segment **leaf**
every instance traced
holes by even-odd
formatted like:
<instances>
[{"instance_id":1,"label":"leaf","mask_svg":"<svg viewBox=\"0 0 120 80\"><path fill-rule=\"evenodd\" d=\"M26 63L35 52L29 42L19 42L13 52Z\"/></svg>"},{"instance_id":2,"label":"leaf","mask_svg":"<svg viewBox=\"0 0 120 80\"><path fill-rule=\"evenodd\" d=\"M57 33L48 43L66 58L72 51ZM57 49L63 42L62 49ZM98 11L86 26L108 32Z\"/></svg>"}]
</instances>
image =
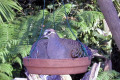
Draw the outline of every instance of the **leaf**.
<instances>
[{"instance_id":1,"label":"leaf","mask_svg":"<svg viewBox=\"0 0 120 80\"><path fill-rule=\"evenodd\" d=\"M17 57L14 59L13 58L13 63L18 63L22 69L22 63L21 58Z\"/></svg>"},{"instance_id":2,"label":"leaf","mask_svg":"<svg viewBox=\"0 0 120 80\"><path fill-rule=\"evenodd\" d=\"M0 64L0 72L5 73L10 76L12 76L13 67L9 64L5 63L4 64Z\"/></svg>"},{"instance_id":3,"label":"leaf","mask_svg":"<svg viewBox=\"0 0 120 80\"><path fill-rule=\"evenodd\" d=\"M54 26L54 23L55 23L55 26L56 26L64 21L64 17L65 17L65 9L66 9L66 13L69 14L71 10L72 4L65 4L65 9L64 8L63 4L61 7L59 7L54 11L54 16L53 13L49 14L47 17L45 21L47 23L45 24L47 28L52 27ZM53 17L54 17L54 21L53 21ZM55 22L54 22L55 21Z\"/></svg>"},{"instance_id":4,"label":"leaf","mask_svg":"<svg viewBox=\"0 0 120 80\"><path fill-rule=\"evenodd\" d=\"M31 45L19 45L16 49L17 53L18 53L23 57L25 57L30 53Z\"/></svg>"},{"instance_id":5,"label":"leaf","mask_svg":"<svg viewBox=\"0 0 120 80\"><path fill-rule=\"evenodd\" d=\"M0 0L0 14L1 12L0 17L0 22L4 22L4 18L8 23L10 20L13 20L15 15L14 9L15 9L19 11L23 10L22 9L19 4L18 6L18 3L13 1L14 0Z\"/></svg>"},{"instance_id":6,"label":"leaf","mask_svg":"<svg viewBox=\"0 0 120 80\"><path fill-rule=\"evenodd\" d=\"M97 80L108 80L115 79L115 77L120 76L120 73L117 72L113 70L108 71L100 72L98 75Z\"/></svg>"},{"instance_id":7,"label":"leaf","mask_svg":"<svg viewBox=\"0 0 120 80\"><path fill-rule=\"evenodd\" d=\"M12 80L12 78L5 74L0 72L0 80Z\"/></svg>"}]
</instances>

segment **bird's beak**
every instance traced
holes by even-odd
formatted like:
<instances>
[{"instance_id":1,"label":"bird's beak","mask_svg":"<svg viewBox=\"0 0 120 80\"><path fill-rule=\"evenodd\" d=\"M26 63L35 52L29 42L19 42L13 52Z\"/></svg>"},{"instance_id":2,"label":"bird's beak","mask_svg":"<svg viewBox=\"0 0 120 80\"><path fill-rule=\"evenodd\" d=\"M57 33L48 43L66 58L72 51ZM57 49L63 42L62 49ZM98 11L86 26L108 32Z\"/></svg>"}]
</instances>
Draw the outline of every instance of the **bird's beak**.
<instances>
[{"instance_id":1,"label":"bird's beak","mask_svg":"<svg viewBox=\"0 0 120 80\"><path fill-rule=\"evenodd\" d=\"M46 37L44 36L44 34L42 37L41 35L41 39Z\"/></svg>"},{"instance_id":2,"label":"bird's beak","mask_svg":"<svg viewBox=\"0 0 120 80\"><path fill-rule=\"evenodd\" d=\"M40 37L42 38L40 39L48 38L44 35Z\"/></svg>"}]
</instances>

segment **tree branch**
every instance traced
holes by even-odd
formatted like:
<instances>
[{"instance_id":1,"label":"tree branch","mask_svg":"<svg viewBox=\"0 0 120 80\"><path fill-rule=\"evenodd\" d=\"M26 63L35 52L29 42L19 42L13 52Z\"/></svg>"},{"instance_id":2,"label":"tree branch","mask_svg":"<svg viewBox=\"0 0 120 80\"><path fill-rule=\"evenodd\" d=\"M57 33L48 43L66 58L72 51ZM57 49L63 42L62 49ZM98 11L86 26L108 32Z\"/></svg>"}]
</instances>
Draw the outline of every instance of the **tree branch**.
<instances>
[{"instance_id":1,"label":"tree branch","mask_svg":"<svg viewBox=\"0 0 120 80\"><path fill-rule=\"evenodd\" d=\"M120 34L120 20L117 14L117 12L113 4L112 0L98 0L98 5L99 5L102 12L109 27L111 32L112 32L113 38L115 41L120 51L120 36L119 38Z\"/></svg>"}]
</instances>

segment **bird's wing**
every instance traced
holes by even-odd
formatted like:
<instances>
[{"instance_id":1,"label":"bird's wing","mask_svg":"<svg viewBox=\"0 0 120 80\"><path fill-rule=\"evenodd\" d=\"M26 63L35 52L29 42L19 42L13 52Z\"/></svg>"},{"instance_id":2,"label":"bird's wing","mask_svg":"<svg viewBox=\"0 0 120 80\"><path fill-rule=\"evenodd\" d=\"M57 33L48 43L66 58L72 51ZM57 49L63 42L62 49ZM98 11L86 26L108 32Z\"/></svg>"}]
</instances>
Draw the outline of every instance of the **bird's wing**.
<instances>
[{"instance_id":1,"label":"bird's wing","mask_svg":"<svg viewBox=\"0 0 120 80\"><path fill-rule=\"evenodd\" d=\"M34 58L42 58L40 59L48 58L47 53L47 48L48 40L46 39L42 39L38 41L36 46L36 42L34 43L31 49L32 50L33 50L31 57ZM34 48L35 48L35 49L34 50Z\"/></svg>"},{"instance_id":2,"label":"bird's wing","mask_svg":"<svg viewBox=\"0 0 120 80\"><path fill-rule=\"evenodd\" d=\"M83 54L83 51L79 42L75 40L67 39L62 39L61 37L61 42L65 47L69 49L69 53L65 53L68 54L70 54L72 58L79 57L80 57L81 54Z\"/></svg>"}]
</instances>

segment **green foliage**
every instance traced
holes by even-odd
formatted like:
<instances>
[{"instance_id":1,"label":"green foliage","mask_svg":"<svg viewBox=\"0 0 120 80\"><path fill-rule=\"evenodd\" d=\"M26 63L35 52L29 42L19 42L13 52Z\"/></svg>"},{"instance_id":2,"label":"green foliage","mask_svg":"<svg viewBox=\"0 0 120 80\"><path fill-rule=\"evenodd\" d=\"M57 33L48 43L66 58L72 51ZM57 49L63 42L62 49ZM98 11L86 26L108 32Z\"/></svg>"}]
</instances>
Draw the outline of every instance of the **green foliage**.
<instances>
[{"instance_id":1,"label":"green foliage","mask_svg":"<svg viewBox=\"0 0 120 80\"><path fill-rule=\"evenodd\" d=\"M4 23L2 22L6 21L10 22L8 21L13 20L16 13L15 14L14 9L19 11L22 10L22 9L18 3L12 0L0 0L0 23Z\"/></svg>"},{"instance_id":2,"label":"green foliage","mask_svg":"<svg viewBox=\"0 0 120 80\"><path fill-rule=\"evenodd\" d=\"M46 20L45 18L46 22L45 20L46 24L45 23L46 27L53 27L54 26L53 23L53 16L55 19L54 18L55 22L55 26L56 26L64 21L64 19L63 19L65 16L65 11L66 8L66 12L69 13L70 13L72 6L72 4L66 4L65 7L65 9L64 8L63 4L62 6L57 8L54 12L54 16L53 13L50 13L48 16ZM52 23L52 24L51 25L51 23Z\"/></svg>"},{"instance_id":3,"label":"green foliage","mask_svg":"<svg viewBox=\"0 0 120 80\"><path fill-rule=\"evenodd\" d=\"M5 73L10 76L12 76L12 72L13 68L10 64L4 63L5 64L0 64L0 72Z\"/></svg>"},{"instance_id":4,"label":"green foliage","mask_svg":"<svg viewBox=\"0 0 120 80\"><path fill-rule=\"evenodd\" d=\"M15 21L11 23L7 24L8 23L0 24L0 77L1 77L0 79L3 80L4 80L5 76L7 80L11 80L12 76L13 76L12 73L14 66L11 66L15 63L16 63L20 64L17 66L20 66L22 69L22 62L21 58L27 56L29 53L31 47L32 46L26 43L25 45L22 40L23 40L22 37L24 36L23 32L24 34L27 30L27 28L23 29L21 24L21 26L20 27L21 22L25 21L26 19L23 17L22 19L18 19ZM7 79L8 78L10 79Z\"/></svg>"},{"instance_id":5,"label":"green foliage","mask_svg":"<svg viewBox=\"0 0 120 80\"><path fill-rule=\"evenodd\" d=\"M113 2L115 6L118 13L118 16L120 16L120 0L113 0Z\"/></svg>"},{"instance_id":6,"label":"green foliage","mask_svg":"<svg viewBox=\"0 0 120 80\"><path fill-rule=\"evenodd\" d=\"M100 72L98 75L97 80L119 80L120 78L119 79L120 73L117 72L113 70L108 71Z\"/></svg>"},{"instance_id":7,"label":"green foliage","mask_svg":"<svg viewBox=\"0 0 120 80\"><path fill-rule=\"evenodd\" d=\"M14 59L16 60L17 55L21 54L23 58L24 57L26 56L26 50L28 49L24 50L26 47L27 46L22 44L24 43L21 43L22 40L21 33L23 33L22 30L18 29L20 28L20 26L16 24L17 25L13 24L1 24L0 27L1 32L0 35L1 35L0 38L0 51L1 55L0 56L1 56L0 60L2 61L0 62L7 62L5 61L10 62ZM29 46L28 47L30 50ZM22 46L22 49L21 47ZM9 58L10 57L12 58Z\"/></svg>"},{"instance_id":8,"label":"green foliage","mask_svg":"<svg viewBox=\"0 0 120 80\"><path fill-rule=\"evenodd\" d=\"M67 26L65 18L65 12L63 4L62 6L58 7L54 12L54 16L53 13L48 12L45 8L44 13L45 11L44 18L45 21L44 22L45 28L43 29L50 28L54 28L54 24L55 22L55 28L58 33L59 36L62 37L70 38L75 40L75 36L74 38L71 32L70 32ZM31 43L32 43L37 40L38 37L41 29L43 18L43 10L39 10L41 11L35 16L32 16L29 18L28 19L23 25L26 27L27 25L29 32L27 34L29 37L30 35L29 39ZM67 14L69 14L71 10L72 6L72 4L67 4L65 5ZM73 26L72 29L75 33L77 36L77 32L74 28ZM53 20L53 15L54 17L54 22Z\"/></svg>"},{"instance_id":9,"label":"green foliage","mask_svg":"<svg viewBox=\"0 0 120 80\"><path fill-rule=\"evenodd\" d=\"M12 78L3 73L0 73L0 79L3 80L11 80Z\"/></svg>"},{"instance_id":10,"label":"green foliage","mask_svg":"<svg viewBox=\"0 0 120 80\"><path fill-rule=\"evenodd\" d=\"M77 29L78 33L78 36L80 40L90 46L90 47L100 49L100 48L106 51L107 50L111 50L111 47L106 46L105 44L111 40L111 35L106 35L106 34L103 28L103 23L102 21L104 18L102 13L97 11L81 11L76 13L78 14L74 17L76 17L76 20L72 20L70 21L71 25L77 28L78 30Z\"/></svg>"},{"instance_id":11,"label":"green foliage","mask_svg":"<svg viewBox=\"0 0 120 80\"><path fill-rule=\"evenodd\" d=\"M83 34L88 33L90 34L90 31L93 30L95 29L93 28L97 28L100 22L100 20L104 19L104 18L101 12L95 11L82 11L84 12L80 12L76 13L78 14L76 17L78 21L71 21L71 22L73 25L74 26L79 28L79 32L83 32Z\"/></svg>"},{"instance_id":12,"label":"green foliage","mask_svg":"<svg viewBox=\"0 0 120 80\"><path fill-rule=\"evenodd\" d=\"M65 9L64 10L64 6L63 5L55 10L54 12L54 16L53 13L50 13L45 20L47 20L45 22L45 26L48 28L53 28L53 26L56 30L59 36L62 38L64 37L65 38L70 38L74 40L76 39L70 31L69 29L65 18L66 18L65 14L65 10L66 9L66 13L69 14L69 12L70 14L72 7L73 9L72 4L66 4L65 7ZM77 32L74 27L71 27L71 28L76 36L77 36ZM54 17L54 22L53 19L53 15ZM55 22L55 27L54 25Z\"/></svg>"},{"instance_id":13,"label":"green foliage","mask_svg":"<svg viewBox=\"0 0 120 80\"><path fill-rule=\"evenodd\" d=\"M10 64L6 63L2 64L0 64L0 79L3 80L11 80L12 76L12 72L13 68Z\"/></svg>"}]
</instances>

